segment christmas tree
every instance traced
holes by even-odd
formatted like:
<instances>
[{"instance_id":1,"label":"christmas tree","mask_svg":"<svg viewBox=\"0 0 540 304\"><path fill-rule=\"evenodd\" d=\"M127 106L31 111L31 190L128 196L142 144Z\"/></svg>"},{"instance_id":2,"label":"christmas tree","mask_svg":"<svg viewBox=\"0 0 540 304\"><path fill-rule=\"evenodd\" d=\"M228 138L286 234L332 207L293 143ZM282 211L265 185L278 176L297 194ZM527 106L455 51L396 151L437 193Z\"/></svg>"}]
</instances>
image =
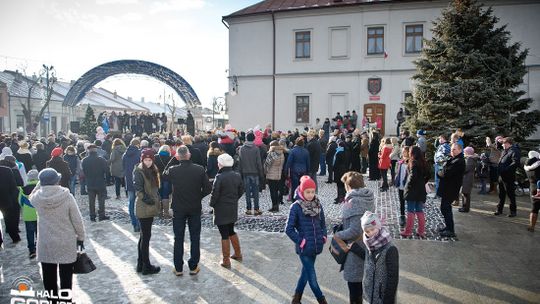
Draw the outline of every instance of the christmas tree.
<instances>
[{"instance_id":1,"label":"christmas tree","mask_svg":"<svg viewBox=\"0 0 540 304\"><path fill-rule=\"evenodd\" d=\"M83 121L80 129L80 133L87 136L89 140L94 140L95 138L96 131L97 125L98 127L94 114L94 110L90 107L92 106L88 105L86 110L85 117Z\"/></svg>"},{"instance_id":2,"label":"christmas tree","mask_svg":"<svg viewBox=\"0 0 540 304\"><path fill-rule=\"evenodd\" d=\"M465 133L465 138L476 147L485 146L485 137L498 135L511 136L520 141L533 134L540 123L540 111L527 111L533 99L521 97L526 93L519 88L526 73L525 61L528 51L520 49L522 44L510 42L511 35L505 25L497 27L498 19L491 8L484 8L476 0L453 0L451 4L433 24L433 39L426 42L421 57L415 61L417 72L413 77L415 84L414 96L404 103L410 115L404 125L411 130L425 129L433 137L443 134L448 135L460 127Z\"/></svg>"}]
</instances>

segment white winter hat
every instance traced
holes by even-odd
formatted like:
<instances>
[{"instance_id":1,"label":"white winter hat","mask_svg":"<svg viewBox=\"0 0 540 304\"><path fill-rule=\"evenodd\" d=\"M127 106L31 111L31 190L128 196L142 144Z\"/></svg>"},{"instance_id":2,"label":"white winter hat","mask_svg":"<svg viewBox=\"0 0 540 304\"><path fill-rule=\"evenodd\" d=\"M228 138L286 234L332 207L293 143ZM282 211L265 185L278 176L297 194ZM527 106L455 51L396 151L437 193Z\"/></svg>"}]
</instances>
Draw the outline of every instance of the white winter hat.
<instances>
[{"instance_id":1,"label":"white winter hat","mask_svg":"<svg viewBox=\"0 0 540 304\"><path fill-rule=\"evenodd\" d=\"M228 154L226 153L222 153L224 154L219 155L217 161L218 159L218 163L223 167L231 167L234 165L234 161L232 157Z\"/></svg>"}]
</instances>

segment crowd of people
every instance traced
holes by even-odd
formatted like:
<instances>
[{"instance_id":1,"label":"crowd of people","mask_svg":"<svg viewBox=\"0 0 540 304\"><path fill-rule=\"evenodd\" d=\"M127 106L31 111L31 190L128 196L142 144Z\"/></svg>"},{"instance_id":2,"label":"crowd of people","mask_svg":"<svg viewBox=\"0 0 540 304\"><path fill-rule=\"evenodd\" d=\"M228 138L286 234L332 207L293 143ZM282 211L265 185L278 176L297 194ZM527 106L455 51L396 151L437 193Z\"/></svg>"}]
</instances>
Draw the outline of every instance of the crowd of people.
<instances>
[{"instance_id":1,"label":"crowd of people","mask_svg":"<svg viewBox=\"0 0 540 304\"><path fill-rule=\"evenodd\" d=\"M442 237L455 237L452 204L461 204L460 212L469 212L475 177L481 181L480 195L499 191L499 202L495 215L502 215L506 197L510 199L510 217L516 216L515 171L520 165L520 150L510 137L496 137L493 144L488 137L479 157L473 147L464 143L464 134L459 130L449 136L443 134L437 137L433 162L425 158L429 144L424 130L418 130L414 137L406 129L398 137L383 137L375 126L367 122L358 127L355 111L336 117L310 129L279 132L268 126L239 132L230 126L205 133L177 136L158 128L135 130L127 128L125 115L101 115L110 128L117 126L122 132L112 133L102 126L98 128L95 140L80 138L75 134L52 134L42 139L17 134L0 135L0 210L3 214L7 233L15 244L20 242L19 225L21 214L26 227L29 257L41 262L45 289L55 291L59 289L56 282L59 269L61 289L71 288L72 269L78 247L84 247L85 231L75 194L88 195L90 222L109 220L105 202L111 198L106 186L113 186L116 200L126 197L133 231L140 234L136 270L144 275L159 273L161 268L151 264L149 252L152 225L155 218L172 219L174 238L174 274L181 277L184 272L184 237L186 224L190 232L191 252L187 264L190 276L199 274L202 199L209 194L214 222L221 236L222 267L232 268L232 261L242 262L243 257L238 234L234 229L238 216L238 200L245 194L246 216L260 216L264 212L277 212L288 201L289 214L285 231L294 244L303 268L291 303L300 303L305 286L309 285L320 304L327 301L318 284L314 264L328 240L323 204L318 194L318 176L327 176L326 183L336 183L335 204L341 204L343 224L334 228L334 238L347 242L350 251L341 267L349 287L351 303L395 303L399 274L399 257L389 232L375 213L375 193L366 187L363 176L379 183L379 191L384 192L395 186L399 196L401 236L412 237L414 222L418 222L416 236L426 238L424 207L429 192L439 197L445 225L439 232ZM540 152L531 150L525 168L530 181L532 207L529 231L534 231L539 209ZM272 206L268 211L260 210L259 198L268 183ZM433 166L435 190L429 188Z\"/></svg>"}]
</instances>

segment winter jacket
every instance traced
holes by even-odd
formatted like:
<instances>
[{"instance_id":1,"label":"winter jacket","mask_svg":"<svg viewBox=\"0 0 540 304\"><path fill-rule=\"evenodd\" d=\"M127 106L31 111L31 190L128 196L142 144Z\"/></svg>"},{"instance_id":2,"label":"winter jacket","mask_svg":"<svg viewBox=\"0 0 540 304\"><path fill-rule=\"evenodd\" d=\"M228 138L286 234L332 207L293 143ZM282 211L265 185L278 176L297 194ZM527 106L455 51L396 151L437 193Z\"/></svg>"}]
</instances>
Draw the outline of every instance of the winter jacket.
<instances>
[{"instance_id":1,"label":"winter jacket","mask_svg":"<svg viewBox=\"0 0 540 304\"><path fill-rule=\"evenodd\" d=\"M107 139L105 140L104 140L101 146L101 150L102 148L105 152L105 157L103 157L107 160L109 160L109 156L111 155L112 151L112 141Z\"/></svg>"},{"instance_id":2,"label":"winter jacket","mask_svg":"<svg viewBox=\"0 0 540 304\"><path fill-rule=\"evenodd\" d=\"M11 168L4 166L0 166L0 209L5 210L12 208L16 202L16 198L18 191L16 180L13 172Z\"/></svg>"},{"instance_id":3,"label":"winter jacket","mask_svg":"<svg viewBox=\"0 0 540 304\"><path fill-rule=\"evenodd\" d=\"M319 142L316 138L312 138L307 144L306 147L309 153L310 165L309 173L313 174L317 173L319 169L320 158L321 152L321 146Z\"/></svg>"},{"instance_id":4,"label":"winter jacket","mask_svg":"<svg viewBox=\"0 0 540 304\"><path fill-rule=\"evenodd\" d=\"M24 187L19 187L19 191L18 202L20 204L22 212L22 217L23 221L28 222L33 221L37 221L37 213L34 207L31 203L28 197L32 192L36 186L38 182L37 180L28 181L28 184Z\"/></svg>"},{"instance_id":5,"label":"winter jacket","mask_svg":"<svg viewBox=\"0 0 540 304\"><path fill-rule=\"evenodd\" d=\"M40 171L46 168L46 163L50 158L50 157L46 152L45 150L37 150L36 154L33 156L33 160L37 170Z\"/></svg>"},{"instance_id":6,"label":"winter jacket","mask_svg":"<svg viewBox=\"0 0 540 304\"><path fill-rule=\"evenodd\" d=\"M360 151L360 156L364 158L366 158L368 157L369 149L369 141L367 138L363 138L361 142Z\"/></svg>"},{"instance_id":7,"label":"winter jacket","mask_svg":"<svg viewBox=\"0 0 540 304\"><path fill-rule=\"evenodd\" d=\"M239 161L239 171L242 176L243 177L248 175L261 177L263 174L261 155L258 147L257 147L251 142L247 142L238 149L239 153L238 157Z\"/></svg>"},{"instance_id":8,"label":"winter jacket","mask_svg":"<svg viewBox=\"0 0 540 304\"><path fill-rule=\"evenodd\" d=\"M143 173L142 163L141 163L135 167L133 173L133 186L135 190L136 195L135 206L135 214L137 218L153 218L159 214L160 206L160 197L158 191L158 187L151 182ZM145 196L153 202L153 205L143 201L143 199Z\"/></svg>"},{"instance_id":9,"label":"winter jacket","mask_svg":"<svg viewBox=\"0 0 540 304\"><path fill-rule=\"evenodd\" d=\"M495 144L493 144L489 146L489 159L491 166L497 166L501 158L501 154L502 154L501 150L497 149L497 145Z\"/></svg>"},{"instance_id":10,"label":"winter jacket","mask_svg":"<svg viewBox=\"0 0 540 304\"><path fill-rule=\"evenodd\" d=\"M191 158L190 158L193 163L201 166L205 168L206 164L203 158L203 155L200 150L196 148L192 145L186 145L191 155Z\"/></svg>"},{"instance_id":11,"label":"winter jacket","mask_svg":"<svg viewBox=\"0 0 540 304\"><path fill-rule=\"evenodd\" d=\"M530 183L532 187L533 184L536 188L536 185L537 181L540 180L540 153L539 153L535 151L531 151L530 153L529 151L529 157L526 162L524 168Z\"/></svg>"},{"instance_id":12,"label":"winter jacket","mask_svg":"<svg viewBox=\"0 0 540 304\"><path fill-rule=\"evenodd\" d=\"M285 162L285 158L283 152L283 148L280 146L271 147L264 164L264 170L266 173L266 179L271 180L281 180L283 167Z\"/></svg>"},{"instance_id":13,"label":"winter jacket","mask_svg":"<svg viewBox=\"0 0 540 304\"><path fill-rule=\"evenodd\" d=\"M63 158L66 163L67 161L71 174L71 176L78 175L79 171L80 164L80 160L78 156L75 154L72 155L66 154Z\"/></svg>"},{"instance_id":14,"label":"winter jacket","mask_svg":"<svg viewBox=\"0 0 540 304\"><path fill-rule=\"evenodd\" d=\"M238 218L238 200L244 194L244 189L241 176L237 172L233 171L231 167L223 167L215 177L211 193L210 207L214 208L213 217L214 215L214 225L222 225L235 223Z\"/></svg>"},{"instance_id":15,"label":"winter jacket","mask_svg":"<svg viewBox=\"0 0 540 304\"><path fill-rule=\"evenodd\" d=\"M333 175L334 181L335 182L340 182L342 177L345 173L349 171L350 159L350 153L348 148L346 147L340 147L336 150L335 159L333 165L334 177Z\"/></svg>"},{"instance_id":16,"label":"winter jacket","mask_svg":"<svg viewBox=\"0 0 540 304\"><path fill-rule=\"evenodd\" d=\"M123 145L118 145L113 148L113 149L110 155L109 161L110 167L110 172L111 176L120 178L124 177L123 163L122 158L127 148Z\"/></svg>"},{"instance_id":17,"label":"winter jacket","mask_svg":"<svg viewBox=\"0 0 540 304\"><path fill-rule=\"evenodd\" d=\"M343 230L335 233L335 237L345 241L349 244L355 241L360 246L365 249L365 246L361 238L363 231L361 225L361 218L366 211L375 211L375 200L373 191L367 188L358 188L346 193L345 202L342 206L342 210ZM361 282L363 277L364 267L364 261L360 256L351 252L347 256L343 269L344 280L348 282Z\"/></svg>"},{"instance_id":18,"label":"winter jacket","mask_svg":"<svg viewBox=\"0 0 540 304\"><path fill-rule=\"evenodd\" d=\"M207 159L209 147L207 143L203 141L199 142L195 142L193 145L193 148L195 148L199 150L201 154L201 161L203 166L206 167L207 165Z\"/></svg>"},{"instance_id":19,"label":"winter jacket","mask_svg":"<svg viewBox=\"0 0 540 304\"><path fill-rule=\"evenodd\" d=\"M140 162L140 158L141 154L140 150L135 146L130 145L122 157L122 165L123 167L126 186L127 191L135 191L133 184L133 171L136 165Z\"/></svg>"},{"instance_id":20,"label":"winter jacket","mask_svg":"<svg viewBox=\"0 0 540 304\"><path fill-rule=\"evenodd\" d=\"M333 141L329 143L326 152L326 164L333 165L333 162L337 147L337 143L334 141Z\"/></svg>"},{"instance_id":21,"label":"winter jacket","mask_svg":"<svg viewBox=\"0 0 540 304\"><path fill-rule=\"evenodd\" d=\"M82 160L82 167L85 177L88 189L97 190L102 190L106 189L106 174L109 169L107 165L107 161L103 158L98 156L97 152L90 152L87 157Z\"/></svg>"},{"instance_id":22,"label":"winter jacket","mask_svg":"<svg viewBox=\"0 0 540 304\"><path fill-rule=\"evenodd\" d=\"M84 241L85 235L85 230L80 212L75 200L67 188L62 187L58 185L43 186L37 185L29 198L36 210L39 218L38 223L37 254L37 261L44 263L59 264L67 264L75 262L77 255L77 241Z\"/></svg>"},{"instance_id":23,"label":"winter jacket","mask_svg":"<svg viewBox=\"0 0 540 304\"><path fill-rule=\"evenodd\" d=\"M507 149L502 152L500 160L498 164L498 171L502 179L506 181L515 181L515 172L517 168L520 164L520 152L518 147L514 145Z\"/></svg>"},{"instance_id":24,"label":"winter jacket","mask_svg":"<svg viewBox=\"0 0 540 304\"><path fill-rule=\"evenodd\" d=\"M392 146L392 151L390 155L390 159L393 160L397 161L400 160L400 146L397 144Z\"/></svg>"},{"instance_id":25,"label":"winter jacket","mask_svg":"<svg viewBox=\"0 0 540 304\"><path fill-rule=\"evenodd\" d=\"M218 156L222 154L223 153L219 148L215 148L213 149L208 151L207 156L207 165L206 172L209 178L214 178L217 174L219 169L217 160Z\"/></svg>"},{"instance_id":26,"label":"winter jacket","mask_svg":"<svg viewBox=\"0 0 540 304\"><path fill-rule=\"evenodd\" d=\"M25 151L27 152L21 153L21 149L18 149L20 150L12 155L20 162L23 163L24 167L27 172L31 170L34 164L33 160L32 155L29 150Z\"/></svg>"},{"instance_id":27,"label":"winter jacket","mask_svg":"<svg viewBox=\"0 0 540 304\"><path fill-rule=\"evenodd\" d=\"M288 171L289 169L292 175L294 173L299 174L305 174L309 173L310 167L310 156L308 150L303 147L298 146L294 146L294 147L290 152L288 157L286 166Z\"/></svg>"},{"instance_id":28,"label":"winter jacket","mask_svg":"<svg viewBox=\"0 0 540 304\"><path fill-rule=\"evenodd\" d=\"M396 303L396 296L399 277L399 254L397 248L391 243L389 243L373 252L366 250L365 252L364 275L362 283L363 287L363 303L376 304Z\"/></svg>"},{"instance_id":29,"label":"winter jacket","mask_svg":"<svg viewBox=\"0 0 540 304\"><path fill-rule=\"evenodd\" d=\"M399 160L397 164L396 172L396 176L394 182L394 186L398 188L400 190L404 190L408 177L408 161Z\"/></svg>"},{"instance_id":30,"label":"winter jacket","mask_svg":"<svg viewBox=\"0 0 540 304\"><path fill-rule=\"evenodd\" d=\"M472 156L466 156L465 159L465 171L464 173L461 192L465 194L470 194L473 188L474 182L474 175L477 164L478 157L476 154Z\"/></svg>"},{"instance_id":31,"label":"winter jacket","mask_svg":"<svg viewBox=\"0 0 540 304\"><path fill-rule=\"evenodd\" d=\"M378 168L382 170L387 170L390 168L391 164L390 154L392 153L393 148L389 145L385 145L381 152L380 154L379 152L379 161Z\"/></svg>"},{"instance_id":32,"label":"winter jacket","mask_svg":"<svg viewBox=\"0 0 540 304\"><path fill-rule=\"evenodd\" d=\"M48 161L46 163L47 168L52 168L62 175L61 179L59 184L63 187L69 188L69 183L72 173L67 162L62 159L62 158L58 156L52 158Z\"/></svg>"},{"instance_id":33,"label":"winter jacket","mask_svg":"<svg viewBox=\"0 0 540 304\"><path fill-rule=\"evenodd\" d=\"M412 166L408 171L406 184L404 190L404 199L408 201L417 202L425 202L426 198L426 192L425 183L429 180L429 176L427 170L420 168L416 163L416 161L413 161Z\"/></svg>"},{"instance_id":34,"label":"winter jacket","mask_svg":"<svg viewBox=\"0 0 540 304\"><path fill-rule=\"evenodd\" d=\"M201 214L202 208L201 202L204 197L210 194L212 187L206 174L205 170L202 166L195 164L190 160L181 160L179 165L172 166L163 174L169 177L168 178L172 185L172 211L187 214Z\"/></svg>"},{"instance_id":35,"label":"winter jacket","mask_svg":"<svg viewBox=\"0 0 540 304\"><path fill-rule=\"evenodd\" d=\"M421 152L425 154L427 150L427 141L425 137L423 136L419 136L417 142L416 146L418 146L420 148Z\"/></svg>"},{"instance_id":36,"label":"winter jacket","mask_svg":"<svg viewBox=\"0 0 540 304\"><path fill-rule=\"evenodd\" d=\"M465 172L465 160L461 154L447 161L441 172L444 176L439 176L440 178L439 187L437 193L438 196L447 201L452 201L457 200L459 196L459 192L462 185L464 172Z\"/></svg>"},{"instance_id":37,"label":"winter jacket","mask_svg":"<svg viewBox=\"0 0 540 304\"><path fill-rule=\"evenodd\" d=\"M291 205L286 227L286 234L295 244L296 253L299 255L308 256L314 256L320 254L323 249L327 234L325 218L322 204L320 212L317 216L312 217L304 214L298 200L295 203ZM299 248L303 240L305 240L304 248Z\"/></svg>"}]
</instances>

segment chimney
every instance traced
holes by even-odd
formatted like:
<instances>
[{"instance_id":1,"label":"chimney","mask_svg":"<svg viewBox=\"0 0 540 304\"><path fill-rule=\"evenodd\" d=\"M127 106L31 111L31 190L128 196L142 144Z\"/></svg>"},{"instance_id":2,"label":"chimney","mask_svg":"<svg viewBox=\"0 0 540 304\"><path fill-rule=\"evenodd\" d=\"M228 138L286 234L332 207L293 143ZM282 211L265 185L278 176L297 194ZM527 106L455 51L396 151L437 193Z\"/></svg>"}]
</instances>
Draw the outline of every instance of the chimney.
<instances>
[{"instance_id":1,"label":"chimney","mask_svg":"<svg viewBox=\"0 0 540 304\"><path fill-rule=\"evenodd\" d=\"M117 94L116 89L113 94L114 99L117 99Z\"/></svg>"}]
</instances>

